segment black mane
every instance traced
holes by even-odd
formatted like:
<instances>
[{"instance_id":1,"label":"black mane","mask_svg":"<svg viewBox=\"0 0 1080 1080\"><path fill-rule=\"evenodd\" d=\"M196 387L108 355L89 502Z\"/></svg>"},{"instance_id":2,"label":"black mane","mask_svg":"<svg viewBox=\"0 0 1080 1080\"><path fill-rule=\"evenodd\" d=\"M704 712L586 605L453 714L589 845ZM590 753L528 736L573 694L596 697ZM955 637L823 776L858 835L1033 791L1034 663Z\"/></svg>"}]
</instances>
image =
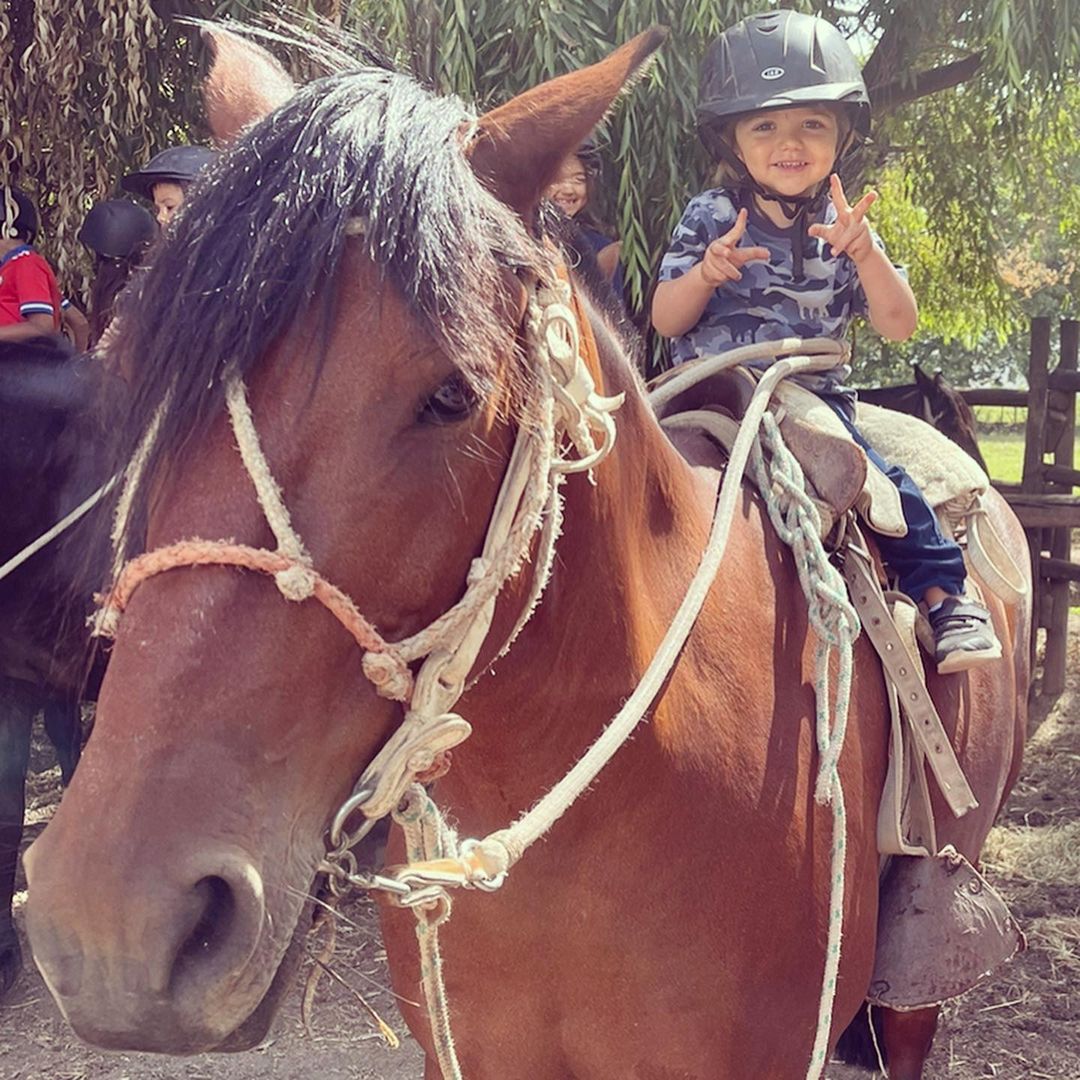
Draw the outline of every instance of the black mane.
<instances>
[{"instance_id":1,"label":"black mane","mask_svg":"<svg viewBox=\"0 0 1080 1080\"><path fill-rule=\"evenodd\" d=\"M494 376L494 364L513 350L513 328L501 323L492 304L505 268L537 264L537 251L514 214L479 185L462 145L473 117L457 99L435 97L407 76L378 67L365 67L315 80L245 135L207 173L189 196L171 234L120 300L117 341L109 346L110 357L132 374L132 394L116 427L115 467L128 463L162 402L168 400L146 476L162 464L175 464L179 448L221 410L225 372L247 373L308 306L321 285L323 331L329 328L335 291L324 286L334 278L346 241L346 223L358 217L366 222L362 243L466 375L480 383ZM124 547L129 554L145 512L145 498L136 498Z\"/></svg>"}]
</instances>

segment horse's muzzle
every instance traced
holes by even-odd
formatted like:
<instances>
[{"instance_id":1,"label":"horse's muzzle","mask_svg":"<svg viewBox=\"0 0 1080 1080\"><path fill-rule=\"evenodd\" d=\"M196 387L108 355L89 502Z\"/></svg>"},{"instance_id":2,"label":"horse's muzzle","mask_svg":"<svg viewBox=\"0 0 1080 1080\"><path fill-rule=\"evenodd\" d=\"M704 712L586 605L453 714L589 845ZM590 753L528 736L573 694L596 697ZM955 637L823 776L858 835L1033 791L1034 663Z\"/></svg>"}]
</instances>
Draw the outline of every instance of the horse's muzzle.
<instances>
[{"instance_id":1,"label":"horse's muzzle","mask_svg":"<svg viewBox=\"0 0 1080 1080\"><path fill-rule=\"evenodd\" d=\"M119 896L89 894L49 855L47 830L27 855L26 866L31 895L27 910L28 930L36 963L66 1018L85 1041L107 1048L188 1054L214 1049L229 1038L263 999L286 943L271 942L261 875L251 861L236 849L202 850L171 869L170 880L142 878L125 886L114 879Z\"/></svg>"}]
</instances>

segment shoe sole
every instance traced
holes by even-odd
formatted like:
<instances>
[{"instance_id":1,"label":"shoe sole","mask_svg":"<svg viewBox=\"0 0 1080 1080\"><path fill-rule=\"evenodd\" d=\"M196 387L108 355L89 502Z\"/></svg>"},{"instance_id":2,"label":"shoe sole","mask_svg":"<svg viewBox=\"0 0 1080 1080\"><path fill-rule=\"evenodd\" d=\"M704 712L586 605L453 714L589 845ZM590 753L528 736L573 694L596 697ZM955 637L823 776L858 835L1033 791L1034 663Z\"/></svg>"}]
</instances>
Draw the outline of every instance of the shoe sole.
<instances>
[{"instance_id":1,"label":"shoe sole","mask_svg":"<svg viewBox=\"0 0 1080 1080\"><path fill-rule=\"evenodd\" d=\"M1001 658L1002 650L1000 642L995 642L993 647L980 650L957 650L951 653L935 666L938 674L947 674L967 671L993 662Z\"/></svg>"}]
</instances>

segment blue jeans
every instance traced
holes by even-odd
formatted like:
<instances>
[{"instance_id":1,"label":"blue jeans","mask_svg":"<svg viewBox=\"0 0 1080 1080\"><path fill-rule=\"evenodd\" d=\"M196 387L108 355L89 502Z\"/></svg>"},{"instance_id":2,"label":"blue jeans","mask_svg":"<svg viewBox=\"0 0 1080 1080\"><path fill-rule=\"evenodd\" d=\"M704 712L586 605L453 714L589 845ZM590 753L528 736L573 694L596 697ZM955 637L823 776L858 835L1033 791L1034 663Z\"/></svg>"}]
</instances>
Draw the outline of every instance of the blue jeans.
<instances>
[{"instance_id":1,"label":"blue jeans","mask_svg":"<svg viewBox=\"0 0 1080 1080\"><path fill-rule=\"evenodd\" d=\"M951 595L962 595L967 572L959 545L943 536L936 516L923 494L903 469L887 462L869 446L853 423L853 405L845 396L822 394L822 398L839 416L857 444L865 451L868 457L899 489L903 517L909 529L905 537L890 537L874 532L881 555L898 581L900 590L917 602L922 600L926 590L936 585Z\"/></svg>"}]
</instances>

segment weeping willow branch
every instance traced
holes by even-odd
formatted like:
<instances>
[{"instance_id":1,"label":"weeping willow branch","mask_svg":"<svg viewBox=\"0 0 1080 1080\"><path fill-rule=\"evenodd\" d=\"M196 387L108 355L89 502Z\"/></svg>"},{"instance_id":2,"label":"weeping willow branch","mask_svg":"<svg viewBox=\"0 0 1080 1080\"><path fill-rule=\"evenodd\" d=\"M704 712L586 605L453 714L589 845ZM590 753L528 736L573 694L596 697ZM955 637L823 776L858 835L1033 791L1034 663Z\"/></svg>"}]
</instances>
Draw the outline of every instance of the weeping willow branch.
<instances>
[{"instance_id":1,"label":"weeping willow branch","mask_svg":"<svg viewBox=\"0 0 1080 1080\"><path fill-rule=\"evenodd\" d=\"M649 75L614 108L601 133L600 218L620 236L630 304L639 315L674 223L690 195L708 185L710 166L694 132L698 64L706 46L725 27L763 7L759 0L320 0L0 0L0 182L12 180L25 188L42 211L42 249L58 269L66 293L82 295L91 266L75 235L92 202L118 194L119 177L168 144L208 139L196 91L205 57L201 41L182 18L267 17L270 25L321 19L337 29L356 32L439 92L455 92L486 109L547 78L590 63L654 22L672 30ZM945 249L962 252L992 233L993 200L974 182L987 173L985 160L962 172L950 157L950 130L933 127L935 112L912 99L962 81L970 107L1007 116L1015 100L1052 99L1080 68L1080 0L852 0L799 0L790 6L823 13L868 45L867 79L875 84L880 125L873 166L910 158L925 191L938 191L947 178L952 201L968 208L959 216L940 213L932 220ZM988 157L1025 151L1021 125L993 124ZM300 81L321 73L305 50L285 48L282 59ZM905 149L912 131L939 150L914 156ZM920 110L920 123L905 131L906 116ZM899 259L912 254L892 246ZM892 129L903 137L890 144Z\"/></svg>"}]
</instances>

